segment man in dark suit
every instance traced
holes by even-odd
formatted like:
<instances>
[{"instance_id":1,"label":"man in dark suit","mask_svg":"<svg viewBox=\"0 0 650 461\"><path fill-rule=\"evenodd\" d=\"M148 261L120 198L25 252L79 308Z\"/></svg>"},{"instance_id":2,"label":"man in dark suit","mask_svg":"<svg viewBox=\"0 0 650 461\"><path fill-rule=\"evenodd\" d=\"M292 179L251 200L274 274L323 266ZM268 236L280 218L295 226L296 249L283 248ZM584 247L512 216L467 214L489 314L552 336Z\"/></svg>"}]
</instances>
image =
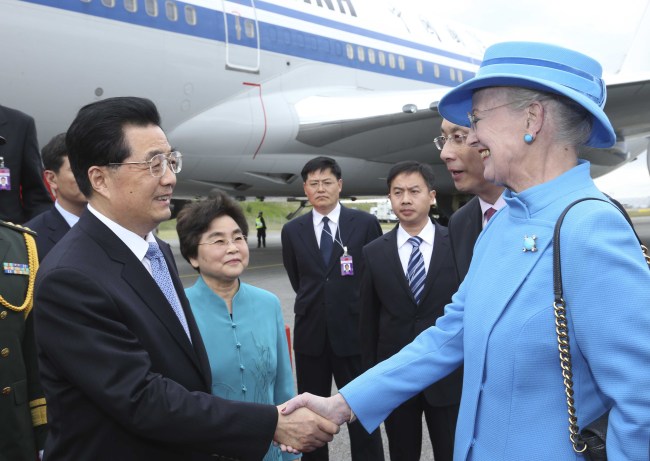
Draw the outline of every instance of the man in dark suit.
<instances>
[{"instance_id":1,"label":"man in dark suit","mask_svg":"<svg viewBox=\"0 0 650 461\"><path fill-rule=\"evenodd\" d=\"M413 161L403 161L391 168L387 180L392 209L399 219L399 224L391 231L365 246L363 250L366 265L361 288L361 335L364 366L369 368L395 354L443 315L445 305L449 303L459 284L451 255L451 248L446 228L430 220L429 213L431 206L435 203L434 176L430 166ZM416 461L420 459L422 439L422 414L426 420L436 461L451 461L453 457L454 434L462 389L462 370L459 369L398 407L384 422L388 437L391 461Z\"/></svg>"},{"instance_id":2,"label":"man in dark suit","mask_svg":"<svg viewBox=\"0 0 650 461\"><path fill-rule=\"evenodd\" d=\"M360 279L364 271L363 246L381 235L382 231L376 218L368 213L343 207L338 201L342 188L341 169L334 159L318 156L306 163L301 173L306 195L313 207L313 211L286 223L281 232L283 261L296 296L295 305L294 346L298 391L324 396L331 395L332 375L339 389L361 373L361 365L359 334L359 293ZM370 435L357 422L349 425L352 457L354 461L380 461L384 459L380 432L376 431ZM302 456L304 460L328 460L327 446Z\"/></svg>"},{"instance_id":3,"label":"man in dark suit","mask_svg":"<svg viewBox=\"0 0 650 461\"><path fill-rule=\"evenodd\" d=\"M11 222L21 224L48 209L52 205L52 201L43 181L43 168L39 152L35 126L33 118L17 110L6 107L0 106L0 173L0 178L4 183L0 188L0 219Z\"/></svg>"},{"instance_id":4,"label":"man in dark suit","mask_svg":"<svg viewBox=\"0 0 650 461\"><path fill-rule=\"evenodd\" d=\"M475 242L482 229L493 214L505 205L505 201L501 196L504 188L487 181L483 175L484 166L481 156L477 148L467 145L465 141L469 132L469 128L454 124L444 119L441 127L442 135L435 139L435 145L441 151L440 156L451 175L457 190L464 193L475 195L471 200L456 211L449 220L448 227L453 256L458 273L459 281L463 280L469 268Z\"/></svg>"},{"instance_id":5,"label":"man in dark suit","mask_svg":"<svg viewBox=\"0 0 650 461\"><path fill-rule=\"evenodd\" d=\"M0 273L0 461L34 461L43 448L47 432L46 404L38 373L38 367L33 325L33 286L38 263L33 233L25 228L0 221L0 259L4 268Z\"/></svg>"},{"instance_id":6,"label":"man in dark suit","mask_svg":"<svg viewBox=\"0 0 650 461\"><path fill-rule=\"evenodd\" d=\"M79 189L71 169L65 144L65 133L60 133L52 138L42 149L42 157L45 170L45 177L56 200L53 207L27 222L25 226L37 232L36 242L38 249L39 259L42 261L52 248L76 223L86 207L87 200Z\"/></svg>"},{"instance_id":7,"label":"man in dark suit","mask_svg":"<svg viewBox=\"0 0 650 461\"><path fill-rule=\"evenodd\" d=\"M275 406L228 401L211 395L211 376L206 352L178 275L170 247L151 233L159 223L170 218L170 202L183 157L172 150L162 129L156 107L147 99L128 97L102 100L83 107L68 130L66 140L70 163L78 185L90 203L79 221L50 252L37 274L35 322L41 377L46 396L52 403L48 410L50 432L45 449L45 461L72 460L171 460L216 459L210 453L234 459L257 461L265 454L272 440L306 451L329 441L338 428L312 414L304 414L296 420L286 419Z\"/></svg>"}]
</instances>

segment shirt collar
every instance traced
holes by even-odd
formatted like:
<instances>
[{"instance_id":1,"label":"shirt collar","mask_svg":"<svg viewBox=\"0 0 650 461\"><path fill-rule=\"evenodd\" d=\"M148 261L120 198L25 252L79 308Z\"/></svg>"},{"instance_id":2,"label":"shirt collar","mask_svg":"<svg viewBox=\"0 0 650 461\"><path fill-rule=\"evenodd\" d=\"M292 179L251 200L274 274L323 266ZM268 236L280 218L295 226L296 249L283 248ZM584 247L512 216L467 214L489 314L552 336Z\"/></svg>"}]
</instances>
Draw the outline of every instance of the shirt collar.
<instances>
[{"instance_id":1,"label":"shirt collar","mask_svg":"<svg viewBox=\"0 0 650 461\"><path fill-rule=\"evenodd\" d=\"M418 235L424 241L422 242L433 246L433 244L435 233L435 229L430 219ZM397 247L400 248L406 243L411 236L404 230L400 224L397 231Z\"/></svg>"},{"instance_id":2,"label":"shirt collar","mask_svg":"<svg viewBox=\"0 0 650 461\"><path fill-rule=\"evenodd\" d=\"M54 205L55 207L59 212L67 223L71 228L78 222L79 218L79 217L68 211L63 208L57 200Z\"/></svg>"},{"instance_id":3,"label":"shirt collar","mask_svg":"<svg viewBox=\"0 0 650 461\"><path fill-rule=\"evenodd\" d=\"M490 208L494 208L497 211L506 206L506 203L503 197L502 193L495 202L494 204L490 204L490 203L485 201L479 197L478 198L480 204L482 216L485 216L485 212Z\"/></svg>"},{"instance_id":4,"label":"shirt collar","mask_svg":"<svg viewBox=\"0 0 650 461\"><path fill-rule=\"evenodd\" d=\"M337 202L336 206L331 212L326 215L321 214L314 209L312 209L312 213L313 223L314 227L320 225L324 216L327 216L334 224L338 226L339 219L340 217L341 207L340 203Z\"/></svg>"},{"instance_id":5,"label":"shirt collar","mask_svg":"<svg viewBox=\"0 0 650 461\"><path fill-rule=\"evenodd\" d=\"M135 255L141 262L143 260L149 247L149 242L156 242L152 232L147 234L145 239L118 224L101 213L88 204L87 207L90 212L94 215L112 231Z\"/></svg>"}]
</instances>

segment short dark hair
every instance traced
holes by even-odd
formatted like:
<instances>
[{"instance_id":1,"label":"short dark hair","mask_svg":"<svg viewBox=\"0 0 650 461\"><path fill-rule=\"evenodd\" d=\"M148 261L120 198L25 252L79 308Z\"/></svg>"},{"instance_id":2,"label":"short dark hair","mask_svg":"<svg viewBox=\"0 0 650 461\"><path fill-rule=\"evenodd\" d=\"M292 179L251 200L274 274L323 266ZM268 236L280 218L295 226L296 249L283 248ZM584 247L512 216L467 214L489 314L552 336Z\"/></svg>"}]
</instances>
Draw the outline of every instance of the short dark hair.
<instances>
[{"instance_id":1,"label":"short dark hair","mask_svg":"<svg viewBox=\"0 0 650 461\"><path fill-rule=\"evenodd\" d=\"M68 156L65 140L66 132L55 135L42 149L41 154L44 167L46 170L50 170L58 173L64 162L64 158Z\"/></svg>"},{"instance_id":2,"label":"short dark hair","mask_svg":"<svg viewBox=\"0 0 650 461\"><path fill-rule=\"evenodd\" d=\"M314 172L326 170L330 170L339 181L342 176L341 168L335 160L329 157L321 156L310 160L305 164L301 172L301 176L304 182L306 182L309 174Z\"/></svg>"},{"instance_id":3,"label":"short dark hair","mask_svg":"<svg viewBox=\"0 0 650 461\"><path fill-rule=\"evenodd\" d=\"M432 167L428 164L411 160L407 160L395 164L389 171L387 179L387 183L389 192L393 181L395 177L403 173L417 173L422 176L427 186L429 191L434 190L434 173Z\"/></svg>"},{"instance_id":4,"label":"short dark hair","mask_svg":"<svg viewBox=\"0 0 650 461\"><path fill-rule=\"evenodd\" d=\"M217 191L210 194L208 198L185 205L178 214L176 228L179 240L181 254L189 263L191 258L196 258L198 254L198 247L199 241L203 233L207 231L213 220L222 216L229 216L234 220L241 230L244 235L248 236L249 227L244 214L239 204L224 192Z\"/></svg>"},{"instance_id":5,"label":"short dark hair","mask_svg":"<svg viewBox=\"0 0 650 461\"><path fill-rule=\"evenodd\" d=\"M71 168L81 191L88 198L92 192L92 187L88 178L88 169L93 166L104 166L110 163L118 163L122 162L131 155L130 148L126 143L123 128L128 125L143 127L151 125L160 126L160 116L154 103L148 99L135 97L115 97L91 103L81 108L67 132L66 143Z\"/></svg>"}]
</instances>

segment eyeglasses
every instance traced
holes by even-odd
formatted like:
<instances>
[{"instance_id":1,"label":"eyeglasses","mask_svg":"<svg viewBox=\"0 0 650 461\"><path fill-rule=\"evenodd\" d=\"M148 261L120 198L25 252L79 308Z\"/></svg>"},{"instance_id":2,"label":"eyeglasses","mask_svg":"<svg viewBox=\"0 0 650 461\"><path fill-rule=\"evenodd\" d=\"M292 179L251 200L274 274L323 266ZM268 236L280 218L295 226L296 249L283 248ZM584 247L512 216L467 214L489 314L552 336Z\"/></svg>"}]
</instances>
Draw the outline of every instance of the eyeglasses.
<instances>
[{"instance_id":1,"label":"eyeglasses","mask_svg":"<svg viewBox=\"0 0 650 461\"><path fill-rule=\"evenodd\" d=\"M168 166L173 173L177 174L181 171L182 165L182 154L177 151L173 151L169 154L156 154L149 161L131 162L110 163L107 165L113 165L118 166L130 164L131 165L148 165L151 175L156 178L162 177L166 172Z\"/></svg>"},{"instance_id":2,"label":"eyeglasses","mask_svg":"<svg viewBox=\"0 0 650 461\"><path fill-rule=\"evenodd\" d=\"M457 146L464 144L465 140L468 136L467 134L454 133L448 136L439 136L435 138L433 142L438 150L442 151L446 143L450 141Z\"/></svg>"},{"instance_id":3,"label":"eyeglasses","mask_svg":"<svg viewBox=\"0 0 650 461\"><path fill-rule=\"evenodd\" d=\"M321 185L324 189L328 189L338 184L338 181L337 181L330 179L327 179L323 180L317 180L309 181L305 183L310 189L316 190L320 189Z\"/></svg>"},{"instance_id":4,"label":"eyeglasses","mask_svg":"<svg viewBox=\"0 0 650 461\"><path fill-rule=\"evenodd\" d=\"M516 100L501 105L486 109L476 109L471 113L467 114L471 129L476 131L476 125L482 118L477 117L474 112L486 112L493 111L497 109L501 108L520 102Z\"/></svg>"},{"instance_id":5,"label":"eyeglasses","mask_svg":"<svg viewBox=\"0 0 650 461\"><path fill-rule=\"evenodd\" d=\"M211 240L204 242L198 243L198 245L213 245L220 249L226 249L232 244L237 247L242 247L247 245L247 236L242 234L234 236L230 239L225 239L220 236L215 237Z\"/></svg>"}]
</instances>

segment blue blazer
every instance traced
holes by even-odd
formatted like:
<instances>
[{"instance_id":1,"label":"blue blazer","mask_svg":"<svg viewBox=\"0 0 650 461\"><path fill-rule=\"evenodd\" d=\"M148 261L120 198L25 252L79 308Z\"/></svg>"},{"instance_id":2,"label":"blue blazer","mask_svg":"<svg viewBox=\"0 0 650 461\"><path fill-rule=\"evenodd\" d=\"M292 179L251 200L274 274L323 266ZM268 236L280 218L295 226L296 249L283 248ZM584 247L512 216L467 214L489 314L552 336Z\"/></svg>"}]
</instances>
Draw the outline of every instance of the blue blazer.
<instances>
[{"instance_id":1,"label":"blue blazer","mask_svg":"<svg viewBox=\"0 0 650 461\"><path fill-rule=\"evenodd\" d=\"M557 178L517 194L507 191L504 196L508 205L497 213L478 238L469 272L439 321L396 355L373 368L340 390L366 429L373 430L396 406L450 372L464 359L463 391L454 449L454 460L579 460L583 457L574 453L568 438L567 408L559 360L554 320L552 278L552 234L557 217L569 203L583 196L604 197L590 178L588 162L581 161L579 165ZM575 397L579 424L584 425L610 409L607 447L609 460L648 460L650 435L650 359L650 272L628 223L613 205L589 200L576 206L565 218L561 235L563 283L569 321ZM524 236L535 237L537 252L522 252Z\"/></svg>"}]
</instances>

